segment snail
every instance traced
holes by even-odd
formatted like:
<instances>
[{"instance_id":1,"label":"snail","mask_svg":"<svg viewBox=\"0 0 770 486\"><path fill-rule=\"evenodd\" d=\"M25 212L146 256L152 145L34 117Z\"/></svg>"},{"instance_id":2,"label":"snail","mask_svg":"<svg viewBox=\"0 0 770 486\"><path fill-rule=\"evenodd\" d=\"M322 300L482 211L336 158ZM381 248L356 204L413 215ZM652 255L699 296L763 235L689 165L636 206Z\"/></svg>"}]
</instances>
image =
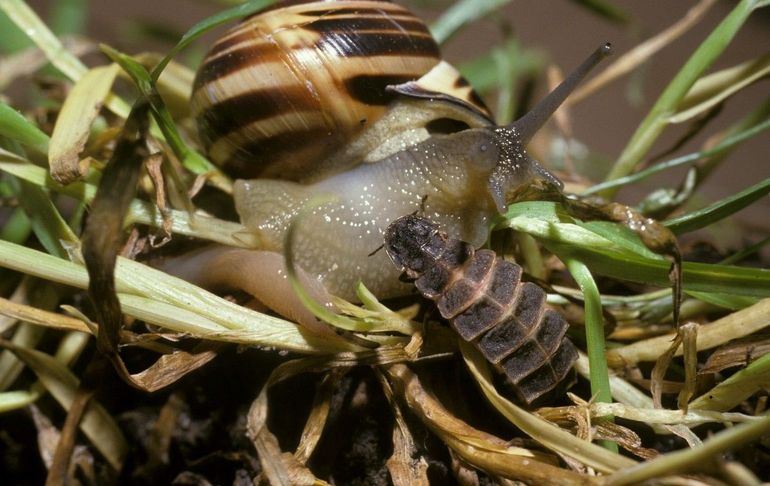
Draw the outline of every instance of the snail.
<instances>
[{"instance_id":1,"label":"snail","mask_svg":"<svg viewBox=\"0 0 770 486\"><path fill-rule=\"evenodd\" d=\"M531 112L508 126L495 126L483 104L454 68L439 59L437 47L423 23L402 7L388 1L334 1L286 2L247 18L216 42L197 73L192 100L193 110L210 157L239 178L234 187L235 204L243 224L258 237L260 251L232 250L198 255L188 269L175 272L208 287L235 287L249 292L284 315L301 311L285 279L279 278L284 252L289 250L322 301L326 292L354 301L356 284L361 281L380 299L406 294L410 290L383 252L369 255L380 246L388 223L419 208L452 237L478 247L487 239L491 219L503 211L518 187L538 178L561 188L561 182L526 153L525 145L580 81L609 51L609 45L601 46ZM293 248L283 248L286 230L293 221L296 229ZM317 198L326 200L298 216ZM293 315L302 322L313 317Z\"/></svg>"}]
</instances>

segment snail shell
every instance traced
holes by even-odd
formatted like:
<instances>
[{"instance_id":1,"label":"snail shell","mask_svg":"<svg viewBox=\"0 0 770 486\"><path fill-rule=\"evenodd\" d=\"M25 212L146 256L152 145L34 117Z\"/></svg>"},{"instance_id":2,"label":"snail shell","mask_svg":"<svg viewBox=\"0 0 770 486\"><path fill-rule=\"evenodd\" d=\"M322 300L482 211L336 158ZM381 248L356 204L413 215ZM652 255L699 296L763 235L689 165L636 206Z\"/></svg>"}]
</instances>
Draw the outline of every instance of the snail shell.
<instances>
[{"instance_id":1,"label":"snail shell","mask_svg":"<svg viewBox=\"0 0 770 486\"><path fill-rule=\"evenodd\" d=\"M211 159L237 178L276 178L301 181L319 172L314 166L341 149L383 115L388 105L398 93L385 87L403 84L418 79L440 63L439 49L424 23L403 7L386 1L286 1L245 19L221 37L209 51L195 79L192 106L199 128L200 137ZM428 92L449 91L452 98L462 100L484 115L483 103L455 72ZM340 172L360 161L353 157L325 165L324 172Z\"/></svg>"}]
</instances>

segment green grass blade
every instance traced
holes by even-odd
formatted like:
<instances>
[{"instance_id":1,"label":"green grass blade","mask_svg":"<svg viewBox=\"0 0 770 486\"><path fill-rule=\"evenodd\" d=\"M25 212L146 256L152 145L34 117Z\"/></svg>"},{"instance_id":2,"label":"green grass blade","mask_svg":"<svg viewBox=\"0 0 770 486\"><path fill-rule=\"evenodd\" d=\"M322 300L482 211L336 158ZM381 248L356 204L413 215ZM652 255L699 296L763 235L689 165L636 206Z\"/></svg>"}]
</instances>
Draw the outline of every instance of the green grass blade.
<instances>
[{"instance_id":1,"label":"green grass blade","mask_svg":"<svg viewBox=\"0 0 770 486\"><path fill-rule=\"evenodd\" d=\"M138 62L132 58L104 44L102 49L114 62L118 63L131 78L144 97L149 101L153 116L170 147L186 168L197 174L203 174L218 170L207 159L195 150L185 144L180 135L173 120L155 86L154 80L148 71Z\"/></svg>"},{"instance_id":2,"label":"green grass blade","mask_svg":"<svg viewBox=\"0 0 770 486\"><path fill-rule=\"evenodd\" d=\"M170 210L167 215L172 221L171 231L176 234L186 235L235 247L255 248L258 244L252 233L247 232L241 224L179 210ZM0 149L0 170L43 188L73 197L82 203L89 203L96 194L96 185L81 181L62 186L51 179L47 171L14 154ZM164 216L155 204L135 198L126 217L126 224L140 223L157 228L163 228Z\"/></svg>"},{"instance_id":3,"label":"green grass blade","mask_svg":"<svg viewBox=\"0 0 770 486\"><path fill-rule=\"evenodd\" d=\"M766 77L770 74L770 54L766 54L755 59L744 62L736 66L713 73L698 80L679 105L677 113L669 117L669 123L675 124L682 123L704 114L740 91Z\"/></svg>"},{"instance_id":4,"label":"green grass blade","mask_svg":"<svg viewBox=\"0 0 770 486\"><path fill-rule=\"evenodd\" d=\"M544 66L544 57L538 51L526 48L515 38L510 38L500 45L493 47L485 54L476 57L463 63L458 67L461 73L477 91L483 92L500 87L499 79L500 73L500 59L507 59L506 67L512 78L511 82L514 83L519 77L538 72Z\"/></svg>"},{"instance_id":5,"label":"green grass blade","mask_svg":"<svg viewBox=\"0 0 770 486\"><path fill-rule=\"evenodd\" d=\"M617 24L626 24L631 20L627 12L611 2L604 0L571 0L575 3L587 9L593 13L607 20Z\"/></svg>"},{"instance_id":6,"label":"green grass blade","mask_svg":"<svg viewBox=\"0 0 770 486\"><path fill-rule=\"evenodd\" d=\"M702 301L730 310L739 310L748 307L757 303L760 299L756 297L750 297L716 293L696 292L690 291L688 294Z\"/></svg>"},{"instance_id":7,"label":"green grass blade","mask_svg":"<svg viewBox=\"0 0 770 486\"><path fill-rule=\"evenodd\" d=\"M304 353L330 353L352 350L344 342L308 332L296 324L260 313L228 301L187 282L134 261L118 258L116 269L116 281L122 309L126 314L173 331L189 333L193 336L221 341L271 347ZM19 245L0 241L0 266L51 281L84 289L88 286L88 276L84 266Z\"/></svg>"},{"instance_id":8,"label":"green grass blade","mask_svg":"<svg viewBox=\"0 0 770 486\"><path fill-rule=\"evenodd\" d=\"M37 151L44 154L48 152L49 137L21 114L0 100L0 135L5 136Z\"/></svg>"},{"instance_id":9,"label":"green grass blade","mask_svg":"<svg viewBox=\"0 0 770 486\"><path fill-rule=\"evenodd\" d=\"M464 26L482 18L497 9L511 1L512 0L460 0L444 11L442 15L430 26L430 30L433 36L439 44L443 44L454 34Z\"/></svg>"},{"instance_id":10,"label":"green grass blade","mask_svg":"<svg viewBox=\"0 0 770 486\"><path fill-rule=\"evenodd\" d=\"M59 35L85 34L86 30L86 26L88 14L88 0L58 0L51 5L50 23L52 30Z\"/></svg>"},{"instance_id":11,"label":"green grass blade","mask_svg":"<svg viewBox=\"0 0 770 486\"><path fill-rule=\"evenodd\" d=\"M21 0L0 0L0 8L19 28L35 44L44 52L54 67L70 79L75 81L88 70L82 62L66 50L60 41L31 8Z\"/></svg>"},{"instance_id":12,"label":"green grass blade","mask_svg":"<svg viewBox=\"0 0 770 486\"><path fill-rule=\"evenodd\" d=\"M206 32L223 24L246 16L263 9L273 3L277 0L251 0L235 7L229 9L207 18L195 25L184 34L177 44L155 67L152 71L151 76L152 80L157 80L169 62L183 49L193 41Z\"/></svg>"},{"instance_id":13,"label":"green grass blade","mask_svg":"<svg viewBox=\"0 0 770 486\"><path fill-rule=\"evenodd\" d=\"M604 337L604 321L602 313L601 297L595 282L588 268L578 260L566 258L565 262L570 273L577 283L583 293L584 298L586 339L591 389L591 394L599 402L612 403L612 395L609 380L609 374L605 355L606 345ZM616 443L609 441L602 441L603 447L618 453L618 447Z\"/></svg>"},{"instance_id":14,"label":"green grass blade","mask_svg":"<svg viewBox=\"0 0 770 486\"><path fill-rule=\"evenodd\" d=\"M0 239L14 243L21 244L27 240L32 230L31 223L24 210L20 208L16 208L6 220L0 229Z\"/></svg>"},{"instance_id":15,"label":"green grass blade","mask_svg":"<svg viewBox=\"0 0 770 486\"><path fill-rule=\"evenodd\" d=\"M707 226L723 219L735 213L748 206L770 193L770 177L761 182L699 210L674 218L668 220L662 223L676 234L681 234L693 231Z\"/></svg>"},{"instance_id":16,"label":"green grass blade","mask_svg":"<svg viewBox=\"0 0 770 486\"><path fill-rule=\"evenodd\" d=\"M45 249L51 254L63 258L67 258L68 254L64 244L74 247L79 246L79 239L69 227L51 200L49 194L40 187L25 181L20 181L20 198L21 204L31 222L33 231Z\"/></svg>"},{"instance_id":17,"label":"green grass blade","mask_svg":"<svg viewBox=\"0 0 770 486\"><path fill-rule=\"evenodd\" d=\"M2 11L0 11L0 32L2 32L2 43L0 43L0 53L5 54L12 54L23 50L31 46L32 43L29 39L11 19Z\"/></svg>"},{"instance_id":18,"label":"green grass blade","mask_svg":"<svg viewBox=\"0 0 770 486\"><path fill-rule=\"evenodd\" d=\"M588 195L595 194L610 189L614 189L643 180L657 173L680 166L694 163L707 158L726 154L728 150L733 148L742 142L760 133L770 129L770 119L765 119L764 121L739 131L726 138L720 143L714 147L689 154L660 163L653 166L630 175L597 184L580 193L583 195Z\"/></svg>"},{"instance_id":19,"label":"green grass blade","mask_svg":"<svg viewBox=\"0 0 770 486\"><path fill-rule=\"evenodd\" d=\"M668 276L670 263L660 256L650 253L630 231L620 226L597 222L575 224L569 216L554 203L539 201L509 205L505 220L497 227L509 227L517 231L528 233L540 240L549 250L563 258L574 258L586 264L593 272L617 279L642 283L668 288L670 284ZM763 298L770 296L770 270L726 265L683 262L684 290L740 295Z\"/></svg>"},{"instance_id":20,"label":"green grass blade","mask_svg":"<svg viewBox=\"0 0 770 486\"><path fill-rule=\"evenodd\" d=\"M704 441L702 445L663 454L653 459L638 464L629 468L619 470L607 477L603 484L615 486L637 484L643 483L650 479L660 478L676 473L701 467L705 464L712 464L718 459L714 458L730 449L737 448L757 439L770 432L770 417L765 415L763 419L742 424L720 431Z\"/></svg>"},{"instance_id":21,"label":"green grass blade","mask_svg":"<svg viewBox=\"0 0 770 486\"><path fill-rule=\"evenodd\" d=\"M668 123L668 118L676 112L676 108L693 85L707 68L718 58L740 29L754 9L761 3L756 0L741 0L729 14L700 45L665 89L647 116L642 122L621 154L618 160L607 176L608 181L630 174L650 150ZM617 188L611 188L601 192L605 197L610 198L615 194Z\"/></svg>"},{"instance_id":22,"label":"green grass blade","mask_svg":"<svg viewBox=\"0 0 770 486\"><path fill-rule=\"evenodd\" d=\"M595 251L589 248L576 248L568 244L562 245L550 243L545 245L561 257L571 257L579 259L595 273L622 280L647 284L666 288L670 286L668 275L670 263L662 260L653 260L629 254L603 251ZM697 291L747 296L764 298L770 296L770 270L688 262L683 262L683 282L685 291Z\"/></svg>"},{"instance_id":23,"label":"green grass blade","mask_svg":"<svg viewBox=\"0 0 770 486\"><path fill-rule=\"evenodd\" d=\"M725 411L730 410L757 392L770 387L770 354L765 354L752 362L746 367L740 370L713 388L690 403L691 409Z\"/></svg>"}]
</instances>

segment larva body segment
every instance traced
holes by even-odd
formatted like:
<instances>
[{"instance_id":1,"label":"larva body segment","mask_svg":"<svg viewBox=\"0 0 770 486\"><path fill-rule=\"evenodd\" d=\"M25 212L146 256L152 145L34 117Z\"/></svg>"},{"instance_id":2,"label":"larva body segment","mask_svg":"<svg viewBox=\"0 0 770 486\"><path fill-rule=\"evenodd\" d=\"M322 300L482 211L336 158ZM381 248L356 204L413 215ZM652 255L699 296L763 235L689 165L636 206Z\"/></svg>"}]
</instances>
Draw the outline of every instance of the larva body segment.
<instances>
[{"instance_id":1,"label":"larva body segment","mask_svg":"<svg viewBox=\"0 0 770 486\"><path fill-rule=\"evenodd\" d=\"M578 356L575 346L565 335L568 325L561 315L545 306L545 292L535 284L521 281L522 267L499 258L490 250L475 250L470 244L447 236L436 224L420 216L410 215L396 219L388 228L385 235L385 249L394 264L406 274L425 297L434 301L440 313L463 339L474 344L491 364L503 372L520 400L530 404L557 388L566 378Z\"/></svg>"}]
</instances>

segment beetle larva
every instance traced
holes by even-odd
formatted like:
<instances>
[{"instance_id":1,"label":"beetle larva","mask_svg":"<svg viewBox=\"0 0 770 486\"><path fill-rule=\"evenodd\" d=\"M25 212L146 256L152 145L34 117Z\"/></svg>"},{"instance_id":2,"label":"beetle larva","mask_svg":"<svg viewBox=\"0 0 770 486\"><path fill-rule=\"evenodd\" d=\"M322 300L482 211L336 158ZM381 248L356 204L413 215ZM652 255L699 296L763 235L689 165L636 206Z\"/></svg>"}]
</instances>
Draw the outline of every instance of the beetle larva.
<instances>
[{"instance_id":1,"label":"beetle larva","mask_svg":"<svg viewBox=\"0 0 770 486\"><path fill-rule=\"evenodd\" d=\"M438 225L420 216L408 215L399 218L389 225L385 234L385 249L391 260L415 285L422 295L434 301L441 315L464 340L473 343L490 363L504 373L519 399L529 405L558 387L566 378L578 356L575 346L565 335L568 325L560 314L545 306L545 292L535 284L521 281L522 270L520 266L501 259L492 251L483 249L476 251L469 243L449 237L438 229Z\"/></svg>"}]
</instances>

